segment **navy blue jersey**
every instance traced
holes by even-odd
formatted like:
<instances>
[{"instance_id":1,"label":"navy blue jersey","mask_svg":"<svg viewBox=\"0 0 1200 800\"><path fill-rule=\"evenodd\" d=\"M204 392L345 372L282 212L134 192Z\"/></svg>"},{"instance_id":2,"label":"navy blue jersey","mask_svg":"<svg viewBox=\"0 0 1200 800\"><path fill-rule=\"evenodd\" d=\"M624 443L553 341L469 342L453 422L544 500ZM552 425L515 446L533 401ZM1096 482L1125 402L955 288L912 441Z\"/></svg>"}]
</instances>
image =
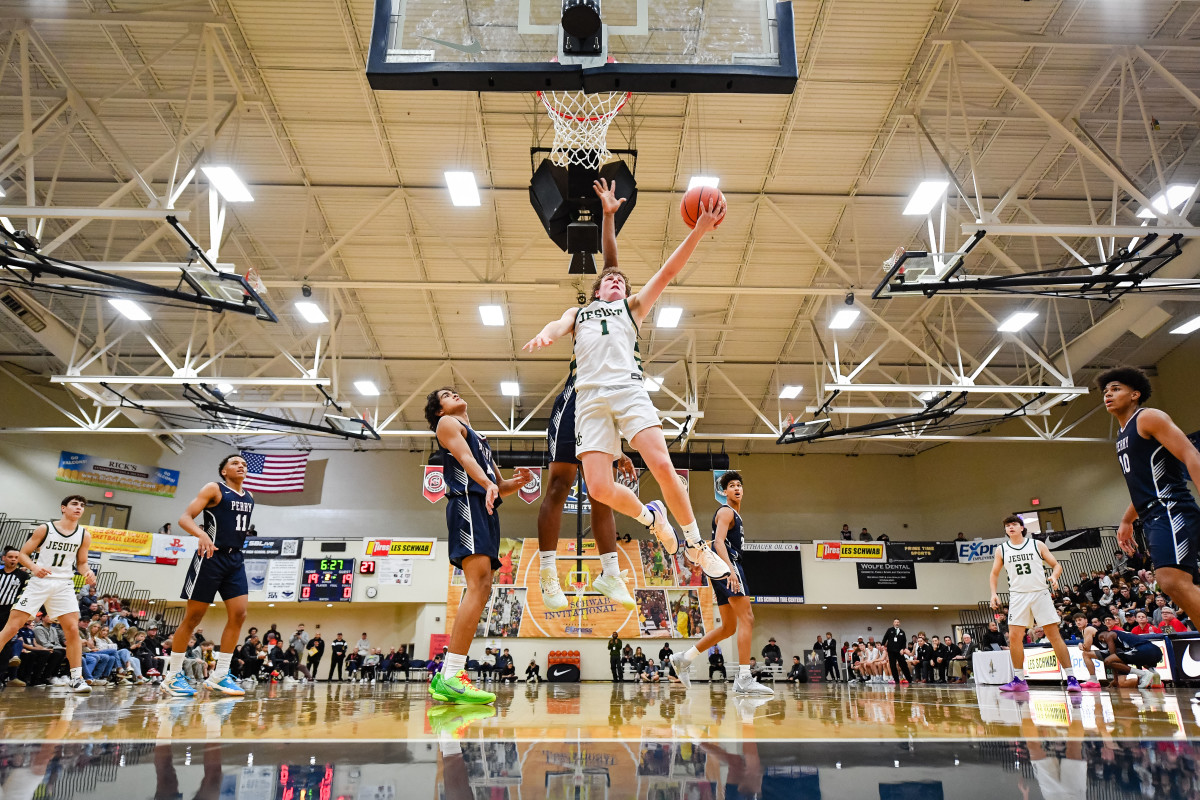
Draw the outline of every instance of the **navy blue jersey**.
<instances>
[{"instance_id":1,"label":"navy blue jersey","mask_svg":"<svg viewBox=\"0 0 1200 800\"><path fill-rule=\"evenodd\" d=\"M441 447L443 471L446 487L446 494L450 496L460 496L468 494L486 495L485 489L472 479L464 468L447 448ZM493 466L492 452L486 438L480 435L468 426L464 425L466 432L466 438L471 454L490 480L494 482L499 481ZM497 498L494 505L499 505L501 499Z\"/></svg>"},{"instance_id":2,"label":"navy blue jersey","mask_svg":"<svg viewBox=\"0 0 1200 800\"><path fill-rule=\"evenodd\" d=\"M1117 638L1120 649L1117 654L1127 652L1135 649L1141 645L1149 642L1149 640L1144 639L1140 636L1124 631L1115 629L1111 631ZM1108 650L1104 642L1100 639L1098 635L1092 647L1104 657L1112 654Z\"/></svg>"},{"instance_id":3,"label":"navy blue jersey","mask_svg":"<svg viewBox=\"0 0 1200 800\"><path fill-rule=\"evenodd\" d=\"M1194 501L1187 487L1187 474L1182 463L1161 444L1153 438L1144 438L1137 432L1137 419L1143 409L1139 408L1121 429L1117 441L1117 451L1119 463L1126 481L1133 505L1140 515L1149 510L1160 505L1169 508L1177 504L1191 505Z\"/></svg>"},{"instance_id":4,"label":"navy blue jersey","mask_svg":"<svg viewBox=\"0 0 1200 800\"><path fill-rule=\"evenodd\" d=\"M712 523L712 535L715 542L717 530L717 516L721 509L728 508L734 513L734 520L726 533L725 545L732 562L739 562L744 542L744 532L743 523L739 513L726 505L722 505L714 515Z\"/></svg>"},{"instance_id":5,"label":"navy blue jersey","mask_svg":"<svg viewBox=\"0 0 1200 800\"><path fill-rule=\"evenodd\" d=\"M255 503L254 498L248 490L239 494L221 481L218 485L221 493L221 499L217 505L204 509L204 523L203 528L212 540L217 548L242 549Z\"/></svg>"}]
</instances>

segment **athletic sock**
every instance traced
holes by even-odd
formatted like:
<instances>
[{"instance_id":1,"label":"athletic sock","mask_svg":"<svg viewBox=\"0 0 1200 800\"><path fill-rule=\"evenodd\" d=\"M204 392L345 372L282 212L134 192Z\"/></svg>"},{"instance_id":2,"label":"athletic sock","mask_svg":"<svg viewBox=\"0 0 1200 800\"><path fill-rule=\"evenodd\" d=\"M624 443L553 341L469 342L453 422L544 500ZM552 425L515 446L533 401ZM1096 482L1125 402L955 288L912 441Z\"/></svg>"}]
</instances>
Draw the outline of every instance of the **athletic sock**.
<instances>
[{"instance_id":1,"label":"athletic sock","mask_svg":"<svg viewBox=\"0 0 1200 800\"><path fill-rule=\"evenodd\" d=\"M618 554L614 552L612 553L604 553L600 555L600 560L602 567L602 574L605 576L616 577L620 575Z\"/></svg>"},{"instance_id":2,"label":"athletic sock","mask_svg":"<svg viewBox=\"0 0 1200 800\"><path fill-rule=\"evenodd\" d=\"M82 671L82 667L74 667L70 669L70 674L72 682L74 682L78 680L82 680L83 675Z\"/></svg>"},{"instance_id":3,"label":"athletic sock","mask_svg":"<svg viewBox=\"0 0 1200 800\"><path fill-rule=\"evenodd\" d=\"M742 664L744 665L739 665L739 669L738 680L751 680L752 678L749 665Z\"/></svg>"},{"instance_id":4,"label":"athletic sock","mask_svg":"<svg viewBox=\"0 0 1200 800\"><path fill-rule=\"evenodd\" d=\"M684 659L689 662L693 661L698 658L700 654L696 647L692 646L684 654Z\"/></svg>"},{"instance_id":5,"label":"athletic sock","mask_svg":"<svg viewBox=\"0 0 1200 800\"><path fill-rule=\"evenodd\" d=\"M182 669L185 653L181 652L172 652L169 657L168 670L166 678L173 678L175 674L179 673Z\"/></svg>"},{"instance_id":6,"label":"athletic sock","mask_svg":"<svg viewBox=\"0 0 1200 800\"><path fill-rule=\"evenodd\" d=\"M547 569L554 570L556 566L556 551L539 551L540 563L540 569L545 570Z\"/></svg>"},{"instance_id":7,"label":"athletic sock","mask_svg":"<svg viewBox=\"0 0 1200 800\"><path fill-rule=\"evenodd\" d=\"M1015 669L1014 672L1016 679L1024 681L1026 677L1025 670L1023 669Z\"/></svg>"},{"instance_id":8,"label":"athletic sock","mask_svg":"<svg viewBox=\"0 0 1200 800\"><path fill-rule=\"evenodd\" d=\"M648 506L643 505L641 511L636 518L638 522L648 527L654 522L654 514Z\"/></svg>"},{"instance_id":9,"label":"athletic sock","mask_svg":"<svg viewBox=\"0 0 1200 800\"><path fill-rule=\"evenodd\" d=\"M210 678L215 682L220 680L229 673L232 659L232 653L216 652L216 659L215 668Z\"/></svg>"},{"instance_id":10,"label":"athletic sock","mask_svg":"<svg viewBox=\"0 0 1200 800\"><path fill-rule=\"evenodd\" d=\"M439 739L439 749L443 757L450 757L457 756L461 758L461 746L460 742L453 738L451 734L447 734Z\"/></svg>"},{"instance_id":11,"label":"athletic sock","mask_svg":"<svg viewBox=\"0 0 1200 800\"><path fill-rule=\"evenodd\" d=\"M455 677L457 673L465 668L467 656L448 652L446 655L442 672L444 678L449 679Z\"/></svg>"},{"instance_id":12,"label":"athletic sock","mask_svg":"<svg viewBox=\"0 0 1200 800\"><path fill-rule=\"evenodd\" d=\"M685 540L689 546L696 547L700 545L701 541L697 522L693 519L693 523L681 525Z\"/></svg>"}]
</instances>

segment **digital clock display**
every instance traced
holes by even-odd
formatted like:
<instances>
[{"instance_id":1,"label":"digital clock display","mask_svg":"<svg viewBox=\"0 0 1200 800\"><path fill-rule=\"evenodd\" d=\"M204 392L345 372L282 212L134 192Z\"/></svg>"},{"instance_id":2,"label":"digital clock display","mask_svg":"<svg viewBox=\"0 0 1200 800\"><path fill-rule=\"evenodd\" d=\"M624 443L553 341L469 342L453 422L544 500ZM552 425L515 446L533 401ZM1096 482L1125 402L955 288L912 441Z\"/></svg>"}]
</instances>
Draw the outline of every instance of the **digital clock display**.
<instances>
[{"instance_id":1,"label":"digital clock display","mask_svg":"<svg viewBox=\"0 0 1200 800\"><path fill-rule=\"evenodd\" d=\"M304 559L299 601L319 602L349 602L352 597L355 563L355 559L333 558Z\"/></svg>"}]
</instances>

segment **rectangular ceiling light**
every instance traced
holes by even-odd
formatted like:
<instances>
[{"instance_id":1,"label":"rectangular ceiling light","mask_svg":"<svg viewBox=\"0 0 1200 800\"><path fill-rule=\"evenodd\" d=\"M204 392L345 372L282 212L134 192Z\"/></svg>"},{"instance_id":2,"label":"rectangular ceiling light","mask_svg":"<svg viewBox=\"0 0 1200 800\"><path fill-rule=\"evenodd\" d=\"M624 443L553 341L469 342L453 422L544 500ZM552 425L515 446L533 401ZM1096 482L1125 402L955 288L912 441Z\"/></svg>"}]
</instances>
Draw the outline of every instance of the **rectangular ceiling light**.
<instances>
[{"instance_id":1,"label":"rectangular ceiling light","mask_svg":"<svg viewBox=\"0 0 1200 800\"><path fill-rule=\"evenodd\" d=\"M366 396L377 396L381 393L374 382L370 380L360 380L354 382L354 385L359 394Z\"/></svg>"},{"instance_id":2,"label":"rectangular ceiling light","mask_svg":"<svg viewBox=\"0 0 1200 800\"><path fill-rule=\"evenodd\" d=\"M227 202L244 202L253 201L253 197L245 184L231 167L223 166L211 166L201 168L211 184Z\"/></svg>"},{"instance_id":3,"label":"rectangular ceiling light","mask_svg":"<svg viewBox=\"0 0 1200 800\"><path fill-rule=\"evenodd\" d=\"M151 316L137 303L131 300L114 298L109 300L110 304L119 311L122 315L131 320L140 321L146 321L151 320Z\"/></svg>"},{"instance_id":4,"label":"rectangular ceiling light","mask_svg":"<svg viewBox=\"0 0 1200 800\"><path fill-rule=\"evenodd\" d=\"M328 322L327 317L316 303L309 301L297 301L294 306L306 321L313 324L322 324Z\"/></svg>"},{"instance_id":5,"label":"rectangular ceiling light","mask_svg":"<svg viewBox=\"0 0 1200 800\"><path fill-rule=\"evenodd\" d=\"M644 386L648 392L655 392L660 390L663 384L663 380L661 377L651 376L644 376Z\"/></svg>"},{"instance_id":6,"label":"rectangular ceiling light","mask_svg":"<svg viewBox=\"0 0 1200 800\"><path fill-rule=\"evenodd\" d=\"M1198 330L1200 330L1200 315L1198 315L1169 332L1172 334L1189 334Z\"/></svg>"},{"instance_id":7,"label":"rectangular ceiling light","mask_svg":"<svg viewBox=\"0 0 1200 800\"><path fill-rule=\"evenodd\" d=\"M781 389L779 395L779 399L794 399L802 392L802 385L784 385Z\"/></svg>"},{"instance_id":8,"label":"rectangular ceiling light","mask_svg":"<svg viewBox=\"0 0 1200 800\"><path fill-rule=\"evenodd\" d=\"M655 322L656 327L665 328L673 328L677 327L680 321L683 309L679 307L660 306L656 311Z\"/></svg>"},{"instance_id":9,"label":"rectangular ceiling light","mask_svg":"<svg viewBox=\"0 0 1200 800\"><path fill-rule=\"evenodd\" d=\"M928 180L920 183L908 202L903 212L904 215L927 215L945 194L949 185L948 181L934 180Z\"/></svg>"},{"instance_id":10,"label":"rectangular ceiling light","mask_svg":"<svg viewBox=\"0 0 1200 800\"><path fill-rule=\"evenodd\" d=\"M479 206L481 202L476 180L473 172L455 171L446 171L444 175L453 205L458 206Z\"/></svg>"},{"instance_id":11,"label":"rectangular ceiling light","mask_svg":"<svg viewBox=\"0 0 1200 800\"><path fill-rule=\"evenodd\" d=\"M829 324L829 328L834 329L847 329L852 326L860 314L859 309L849 308L844 308L836 313Z\"/></svg>"},{"instance_id":12,"label":"rectangular ceiling light","mask_svg":"<svg viewBox=\"0 0 1200 800\"><path fill-rule=\"evenodd\" d=\"M1136 217L1144 219L1154 219L1160 214L1166 214L1182 206L1193 193L1195 186L1187 184L1170 184L1165 192L1161 192L1150 199L1152 208L1141 208Z\"/></svg>"},{"instance_id":13,"label":"rectangular ceiling light","mask_svg":"<svg viewBox=\"0 0 1200 800\"><path fill-rule=\"evenodd\" d=\"M717 188L719 183L719 178L711 176L693 176L690 180L688 186L688 191L698 186Z\"/></svg>"},{"instance_id":14,"label":"rectangular ceiling light","mask_svg":"<svg viewBox=\"0 0 1200 800\"><path fill-rule=\"evenodd\" d=\"M515 397L519 396L519 383L516 381L502 381L500 386L502 396Z\"/></svg>"},{"instance_id":15,"label":"rectangular ceiling light","mask_svg":"<svg viewBox=\"0 0 1200 800\"><path fill-rule=\"evenodd\" d=\"M479 310L482 322L486 326L504 326L504 315L503 308L498 305L480 305Z\"/></svg>"},{"instance_id":16,"label":"rectangular ceiling light","mask_svg":"<svg viewBox=\"0 0 1200 800\"><path fill-rule=\"evenodd\" d=\"M1022 311L1014 313L1002 322L997 328L998 332L1016 332L1021 330L1031 322L1038 316L1037 312Z\"/></svg>"},{"instance_id":17,"label":"rectangular ceiling light","mask_svg":"<svg viewBox=\"0 0 1200 800\"><path fill-rule=\"evenodd\" d=\"M233 384L223 382L217 384L217 390L224 395L228 395L236 392L237 390Z\"/></svg>"}]
</instances>

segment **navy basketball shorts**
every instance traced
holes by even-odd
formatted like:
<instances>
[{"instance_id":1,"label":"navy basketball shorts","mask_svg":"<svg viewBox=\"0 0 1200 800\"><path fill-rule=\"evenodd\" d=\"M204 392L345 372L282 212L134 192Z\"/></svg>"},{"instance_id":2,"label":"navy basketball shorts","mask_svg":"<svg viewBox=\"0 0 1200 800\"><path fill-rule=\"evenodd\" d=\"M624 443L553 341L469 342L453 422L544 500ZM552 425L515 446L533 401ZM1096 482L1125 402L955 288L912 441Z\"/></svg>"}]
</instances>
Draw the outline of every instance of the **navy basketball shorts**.
<instances>
[{"instance_id":1,"label":"navy basketball shorts","mask_svg":"<svg viewBox=\"0 0 1200 800\"><path fill-rule=\"evenodd\" d=\"M1200 554L1200 509L1193 503L1175 503L1169 508L1160 504L1140 518L1154 568L1167 567L1180 569L1195 575L1197 571L1197 559Z\"/></svg>"},{"instance_id":2,"label":"navy basketball shorts","mask_svg":"<svg viewBox=\"0 0 1200 800\"><path fill-rule=\"evenodd\" d=\"M728 579L709 579L718 606L727 605L731 597L746 597L748 589L744 572L739 562L734 562L733 566L737 573L741 586L741 591L733 592L728 588Z\"/></svg>"},{"instance_id":3,"label":"navy basketball shorts","mask_svg":"<svg viewBox=\"0 0 1200 800\"><path fill-rule=\"evenodd\" d=\"M1125 651L1120 654L1121 660L1128 665L1141 668L1152 668L1158 665L1162 659L1163 651L1155 645L1147 642Z\"/></svg>"},{"instance_id":4,"label":"navy basketball shorts","mask_svg":"<svg viewBox=\"0 0 1200 800\"><path fill-rule=\"evenodd\" d=\"M547 430L547 443L550 462L556 462L576 465L580 463L576 455L576 408L574 384L569 382L554 402Z\"/></svg>"},{"instance_id":5,"label":"navy basketball shorts","mask_svg":"<svg viewBox=\"0 0 1200 800\"><path fill-rule=\"evenodd\" d=\"M446 516L448 532L449 560L452 565L461 569L463 560L471 555L482 554L490 557L492 570L500 569L501 563L499 559L500 533L499 513L500 499L495 500L492 514L488 514L485 495L476 493L464 495L447 496Z\"/></svg>"},{"instance_id":6,"label":"navy basketball shorts","mask_svg":"<svg viewBox=\"0 0 1200 800\"><path fill-rule=\"evenodd\" d=\"M218 593L225 602L248 594L248 582L244 565L244 557L242 551L225 548L215 550L207 559L197 550L189 567L181 596L183 600L212 603Z\"/></svg>"}]
</instances>

